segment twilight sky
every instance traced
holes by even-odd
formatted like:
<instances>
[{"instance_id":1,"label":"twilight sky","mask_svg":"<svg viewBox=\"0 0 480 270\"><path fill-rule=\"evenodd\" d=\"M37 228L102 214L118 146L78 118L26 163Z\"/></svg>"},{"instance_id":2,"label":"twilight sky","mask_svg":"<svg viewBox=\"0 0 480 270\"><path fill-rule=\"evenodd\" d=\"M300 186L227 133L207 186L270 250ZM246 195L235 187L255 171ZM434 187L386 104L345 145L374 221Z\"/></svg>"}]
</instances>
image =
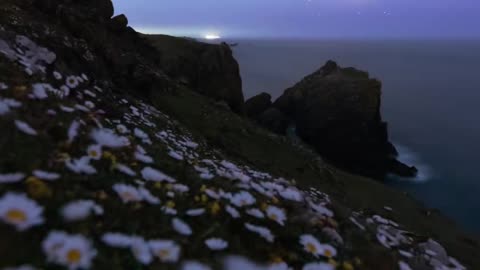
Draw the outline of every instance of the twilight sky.
<instances>
[{"instance_id":1,"label":"twilight sky","mask_svg":"<svg viewBox=\"0 0 480 270\"><path fill-rule=\"evenodd\" d=\"M480 0L113 0L117 14L124 13L129 19L130 25L139 31L144 32L201 37L208 34L221 36L227 38L236 38L240 37L255 38L261 37L274 38L403 38L480 38Z\"/></svg>"}]
</instances>

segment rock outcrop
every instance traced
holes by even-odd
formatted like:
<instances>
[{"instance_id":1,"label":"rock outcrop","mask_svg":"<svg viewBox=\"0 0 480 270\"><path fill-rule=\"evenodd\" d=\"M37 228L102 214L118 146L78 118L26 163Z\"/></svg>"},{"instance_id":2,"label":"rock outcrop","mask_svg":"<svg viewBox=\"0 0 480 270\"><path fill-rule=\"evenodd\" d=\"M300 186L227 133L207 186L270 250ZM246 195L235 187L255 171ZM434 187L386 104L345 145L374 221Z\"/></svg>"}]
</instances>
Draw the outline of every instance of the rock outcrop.
<instances>
[{"instance_id":1,"label":"rock outcrop","mask_svg":"<svg viewBox=\"0 0 480 270\"><path fill-rule=\"evenodd\" d=\"M295 124L297 133L303 140L316 148L318 152L333 163L350 171L379 179L383 179L387 173L391 172L403 176L415 176L416 172L415 168L407 166L395 160L396 152L394 147L388 140L387 124L383 122L380 114L381 98L381 82L370 78L368 73L351 68L341 68L334 61L329 61L323 67L284 92L274 103L274 107L289 117Z\"/></svg>"},{"instance_id":2,"label":"rock outcrop","mask_svg":"<svg viewBox=\"0 0 480 270\"><path fill-rule=\"evenodd\" d=\"M114 13L112 2L108 0L90 0L86 1L72 0L21 0L22 5L33 12L43 11L57 27L55 31L45 28L47 24L41 22L47 18L37 17L38 24L22 25L26 21L21 21L18 26L38 32L46 32L38 39L47 41L61 56L65 46L76 51L76 56L68 55L60 58L65 60L64 66L82 67L91 74L96 74L105 82L113 82L116 86L148 99L159 91L172 91L181 85L182 81L186 83L186 87L214 99L226 102L234 112L243 114L243 98L241 78L239 74L239 68L228 45L224 44L218 45L201 43L190 39L165 36L153 37L154 43L128 26L128 19L124 14L113 17ZM74 38L65 37L62 31L74 33ZM8 20L5 16L1 19Z\"/></svg>"},{"instance_id":3,"label":"rock outcrop","mask_svg":"<svg viewBox=\"0 0 480 270\"><path fill-rule=\"evenodd\" d=\"M225 42L219 45L203 43L191 39L174 37L162 35L147 36L160 53L160 62L162 67L166 74L175 79L180 79L185 83L187 87L214 99L225 101L233 111L240 114L244 114L244 98L242 90L242 83L240 75L238 63L234 58L230 48Z\"/></svg>"},{"instance_id":4,"label":"rock outcrop","mask_svg":"<svg viewBox=\"0 0 480 270\"><path fill-rule=\"evenodd\" d=\"M245 102L245 111L247 116L251 118L255 118L261 114L266 110L272 105L271 96L270 94L263 92L253 97L252 97Z\"/></svg>"}]
</instances>

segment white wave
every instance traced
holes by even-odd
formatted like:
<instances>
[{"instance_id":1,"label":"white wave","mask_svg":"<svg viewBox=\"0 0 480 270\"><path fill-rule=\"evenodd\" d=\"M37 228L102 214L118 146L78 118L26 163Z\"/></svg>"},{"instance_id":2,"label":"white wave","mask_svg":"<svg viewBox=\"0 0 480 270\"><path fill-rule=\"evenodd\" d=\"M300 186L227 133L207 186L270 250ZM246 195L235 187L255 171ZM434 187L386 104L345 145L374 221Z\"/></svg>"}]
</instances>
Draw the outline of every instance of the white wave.
<instances>
[{"instance_id":1,"label":"white wave","mask_svg":"<svg viewBox=\"0 0 480 270\"><path fill-rule=\"evenodd\" d=\"M397 144L394 144L399 154L397 158L399 161L410 166L415 166L418 170L417 176L415 178L393 177L397 179L414 182L420 183L429 181L433 176L433 171L431 167L422 160L418 154L409 148L405 146Z\"/></svg>"}]
</instances>

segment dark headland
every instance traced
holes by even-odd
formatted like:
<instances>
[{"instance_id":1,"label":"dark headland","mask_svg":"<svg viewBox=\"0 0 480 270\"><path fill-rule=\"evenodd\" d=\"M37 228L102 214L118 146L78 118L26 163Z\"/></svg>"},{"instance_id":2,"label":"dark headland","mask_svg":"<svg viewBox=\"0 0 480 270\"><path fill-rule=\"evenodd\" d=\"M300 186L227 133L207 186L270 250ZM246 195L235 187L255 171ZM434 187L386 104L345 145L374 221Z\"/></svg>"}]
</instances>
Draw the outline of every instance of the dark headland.
<instances>
[{"instance_id":1,"label":"dark headland","mask_svg":"<svg viewBox=\"0 0 480 270\"><path fill-rule=\"evenodd\" d=\"M389 173L414 177L416 169L396 160L396 151L388 138L387 126L380 115L381 83L361 70L340 67L332 61L287 90L275 102L265 93L244 101L238 64L228 44L207 44L186 38L141 35L129 26L126 15L115 16L111 0L1 0L0 5L0 209L0 269L28 264L36 269L221 269L225 262L232 270L241 265L237 256L248 259L247 265L254 263L273 269L358 269L392 270L403 269L477 269L480 265L480 241L434 209L428 209L408 195L386 186L380 181Z\"/></svg>"}]
</instances>

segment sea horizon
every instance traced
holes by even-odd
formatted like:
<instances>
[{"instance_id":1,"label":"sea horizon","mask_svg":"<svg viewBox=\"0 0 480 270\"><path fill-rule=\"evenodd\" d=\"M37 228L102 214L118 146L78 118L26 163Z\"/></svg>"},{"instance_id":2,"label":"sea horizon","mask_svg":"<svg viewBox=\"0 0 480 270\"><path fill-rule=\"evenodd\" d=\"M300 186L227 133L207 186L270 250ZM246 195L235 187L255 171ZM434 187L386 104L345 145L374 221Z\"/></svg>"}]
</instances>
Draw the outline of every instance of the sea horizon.
<instances>
[{"instance_id":1,"label":"sea horizon","mask_svg":"<svg viewBox=\"0 0 480 270\"><path fill-rule=\"evenodd\" d=\"M400 154L399 158L421 169L417 178L407 181L390 176L385 183L390 186L409 193L429 208L437 209L453 219L461 226L479 235L480 218L470 213L480 212L480 204L476 199L476 195L480 190L480 183L476 182L475 161L475 149L480 150L480 144L474 139L480 135L480 127L475 126L475 115L480 115L480 109L474 104L480 104L480 96L475 89L480 89L480 79L475 73L476 63L480 62L480 40L368 40L272 40L239 39L230 41L239 44L232 48L239 64L243 82L244 94L246 99L262 92L270 93L274 101L283 91L319 68L328 60L335 60L342 66L351 66L368 72L373 77L383 82L382 111L383 120L388 122L391 141L396 144Z\"/></svg>"}]
</instances>

